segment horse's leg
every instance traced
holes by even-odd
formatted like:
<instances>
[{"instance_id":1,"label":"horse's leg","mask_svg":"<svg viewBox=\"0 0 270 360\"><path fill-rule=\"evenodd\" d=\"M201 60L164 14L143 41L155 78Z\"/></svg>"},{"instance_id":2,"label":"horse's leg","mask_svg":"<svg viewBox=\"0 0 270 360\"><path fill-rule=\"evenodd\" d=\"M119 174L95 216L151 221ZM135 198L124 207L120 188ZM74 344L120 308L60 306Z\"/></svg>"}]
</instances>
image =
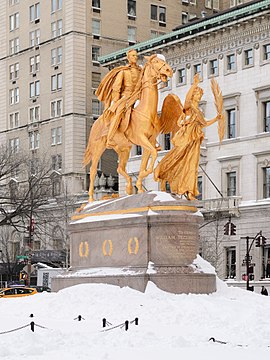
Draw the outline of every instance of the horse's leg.
<instances>
[{"instance_id":1,"label":"horse's leg","mask_svg":"<svg viewBox=\"0 0 270 360\"><path fill-rule=\"evenodd\" d=\"M90 169L90 176L89 195L89 202L93 202L94 200L94 183L97 172L98 163L103 153L106 148L106 138L102 138L97 144L96 148L95 146L95 151L92 157L92 161Z\"/></svg>"},{"instance_id":2,"label":"horse's leg","mask_svg":"<svg viewBox=\"0 0 270 360\"><path fill-rule=\"evenodd\" d=\"M128 161L131 148L131 146L123 148L121 148L117 147L113 149L117 152L119 158L119 162L117 170L118 173L123 176L126 180L126 193L130 196L133 192L132 182L132 178L130 177L126 171L126 165Z\"/></svg>"},{"instance_id":3,"label":"horse's leg","mask_svg":"<svg viewBox=\"0 0 270 360\"><path fill-rule=\"evenodd\" d=\"M141 161L140 169L138 177L136 184L137 190L138 188L138 193L143 193L144 191L142 187L142 183L144 177L146 177L141 175L144 174L146 170L150 155L151 155L151 152L148 150L144 149L143 152L142 156Z\"/></svg>"}]
</instances>

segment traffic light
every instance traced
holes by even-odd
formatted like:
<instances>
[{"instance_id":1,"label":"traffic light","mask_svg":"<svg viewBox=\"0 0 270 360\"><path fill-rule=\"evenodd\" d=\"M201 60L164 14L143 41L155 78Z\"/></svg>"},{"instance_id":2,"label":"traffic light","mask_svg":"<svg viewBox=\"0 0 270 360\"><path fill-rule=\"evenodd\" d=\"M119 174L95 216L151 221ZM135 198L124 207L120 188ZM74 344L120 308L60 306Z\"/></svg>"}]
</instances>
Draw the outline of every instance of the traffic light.
<instances>
[{"instance_id":1,"label":"traffic light","mask_svg":"<svg viewBox=\"0 0 270 360\"><path fill-rule=\"evenodd\" d=\"M26 273L22 273L21 271L20 276L20 280L26 280L28 278L28 274Z\"/></svg>"},{"instance_id":2,"label":"traffic light","mask_svg":"<svg viewBox=\"0 0 270 360\"><path fill-rule=\"evenodd\" d=\"M224 235L229 235L230 233L230 222L228 221L224 226Z\"/></svg>"},{"instance_id":3,"label":"traffic light","mask_svg":"<svg viewBox=\"0 0 270 360\"><path fill-rule=\"evenodd\" d=\"M260 237L257 237L255 240L255 247L260 247L261 243L260 242Z\"/></svg>"},{"instance_id":4,"label":"traffic light","mask_svg":"<svg viewBox=\"0 0 270 360\"><path fill-rule=\"evenodd\" d=\"M236 235L236 225L232 223L230 224L231 226L230 231L230 235Z\"/></svg>"},{"instance_id":5,"label":"traffic light","mask_svg":"<svg viewBox=\"0 0 270 360\"><path fill-rule=\"evenodd\" d=\"M260 237L261 241L261 245L264 246L265 246L266 242L266 238L262 235Z\"/></svg>"},{"instance_id":6,"label":"traffic light","mask_svg":"<svg viewBox=\"0 0 270 360\"><path fill-rule=\"evenodd\" d=\"M33 216L30 220L30 223L27 227L27 231L30 231L31 229L31 233L33 233L35 229L35 222Z\"/></svg>"},{"instance_id":7,"label":"traffic light","mask_svg":"<svg viewBox=\"0 0 270 360\"><path fill-rule=\"evenodd\" d=\"M249 280L252 280L250 281L254 280L254 274L249 274Z\"/></svg>"}]
</instances>

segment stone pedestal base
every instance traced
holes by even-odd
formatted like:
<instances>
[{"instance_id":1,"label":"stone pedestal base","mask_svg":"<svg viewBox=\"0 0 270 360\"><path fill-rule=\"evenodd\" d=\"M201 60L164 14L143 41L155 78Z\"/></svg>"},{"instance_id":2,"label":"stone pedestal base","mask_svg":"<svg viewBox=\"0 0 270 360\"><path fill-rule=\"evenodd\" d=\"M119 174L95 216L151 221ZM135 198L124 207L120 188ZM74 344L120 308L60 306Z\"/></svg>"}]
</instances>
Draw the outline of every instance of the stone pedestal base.
<instances>
[{"instance_id":1,"label":"stone pedestal base","mask_svg":"<svg viewBox=\"0 0 270 360\"><path fill-rule=\"evenodd\" d=\"M180 199L176 196L160 192L151 192L108 201L89 204L72 218L72 222L70 226L71 238L71 269L65 274L52 280L52 290L56 291L67 286L83 283L105 283L123 286L129 286L140 291L144 291L148 281L152 281L163 290L174 293L210 293L216 291L215 274L204 274L202 270L197 268L192 264L198 253L198 228L203 219L197 208L196 203Z\"/></svg>"}]
</instances>

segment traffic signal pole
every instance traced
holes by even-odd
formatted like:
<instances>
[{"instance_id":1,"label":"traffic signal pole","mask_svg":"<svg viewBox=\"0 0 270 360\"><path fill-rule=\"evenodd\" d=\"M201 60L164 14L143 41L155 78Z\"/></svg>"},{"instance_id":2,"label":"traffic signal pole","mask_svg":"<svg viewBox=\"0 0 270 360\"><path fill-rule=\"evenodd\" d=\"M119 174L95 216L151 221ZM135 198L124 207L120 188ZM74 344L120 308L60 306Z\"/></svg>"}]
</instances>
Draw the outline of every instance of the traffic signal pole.
<instances>
[{"instance_id":1,"label":"traffic signal pole","mask_svg":"<svg viewBox=\"0 0 270 360\"><path fill-rule=\"evenodd\" d=\"M250 288L249 284L249 280L250 260L250 251L255 240L256 240L256 247L260 247L262 241L262 246L264 246L266 241L266 238L262 236L262 231L261 231L254 237L245 236L247 237L241 237L241 239L246 239L246 290L253 291L254 291L254 287L252 285ZM251 244L249 244L249 241L251 238L252 240Z\"/></svg>"}]
</instances>

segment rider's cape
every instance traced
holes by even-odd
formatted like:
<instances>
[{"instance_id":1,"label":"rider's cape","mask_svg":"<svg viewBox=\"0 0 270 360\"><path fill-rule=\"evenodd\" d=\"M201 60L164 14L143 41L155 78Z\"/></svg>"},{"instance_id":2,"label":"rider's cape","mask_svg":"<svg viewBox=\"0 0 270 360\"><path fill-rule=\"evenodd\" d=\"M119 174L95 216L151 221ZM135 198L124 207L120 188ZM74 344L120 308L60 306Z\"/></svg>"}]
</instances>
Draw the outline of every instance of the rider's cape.
<instances>
[{"instance_id":1,"label":"rider's cape","mask_svg":"<svg viewBox=\"0 0 270 360\"><path fill-rule=\"evenodd\" d=\"M118 73L123 70L127 70L130 66L120 66L118 67L113 69L107 74L105 76L100 83L95 93L99 100L104 102L105 100L106 104L110 104L112 100L113 84Z\"/></svg>"}]
</instances>

